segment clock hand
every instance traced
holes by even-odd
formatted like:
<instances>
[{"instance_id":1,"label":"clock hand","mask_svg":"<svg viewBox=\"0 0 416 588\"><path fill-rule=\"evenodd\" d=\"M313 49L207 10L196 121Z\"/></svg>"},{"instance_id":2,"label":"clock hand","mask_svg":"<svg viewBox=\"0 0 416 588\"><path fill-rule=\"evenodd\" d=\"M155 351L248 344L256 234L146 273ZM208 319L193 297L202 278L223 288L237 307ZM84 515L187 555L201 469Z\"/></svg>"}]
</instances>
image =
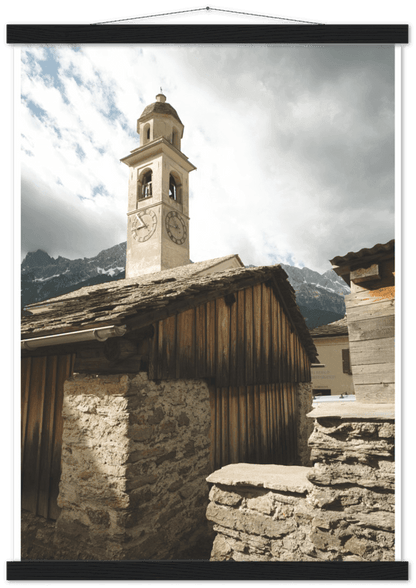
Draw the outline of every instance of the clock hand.
<instances>
[{"instance_id":1,"label":"clock hand","mask_svg":"<svg viewBox=\"0 0 416 588\"><path fill-rule=\"evenodd\" d=\"M136 229L147 228L148 226L144 221L142 217L139 216L139 214L136 214L136 217L140 224L140 225L136 227Z\"/></svg>"}]
</instances>

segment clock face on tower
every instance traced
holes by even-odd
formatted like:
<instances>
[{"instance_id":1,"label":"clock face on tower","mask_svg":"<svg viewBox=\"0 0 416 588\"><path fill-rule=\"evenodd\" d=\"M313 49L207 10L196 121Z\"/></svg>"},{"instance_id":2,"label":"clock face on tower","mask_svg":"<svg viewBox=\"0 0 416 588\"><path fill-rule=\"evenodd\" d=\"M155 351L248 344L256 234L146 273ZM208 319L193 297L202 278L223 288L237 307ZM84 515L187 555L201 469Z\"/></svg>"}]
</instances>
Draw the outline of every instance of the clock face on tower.
<instances>
[{"instance_id":1,"label":"clock face on tower","mask_svg":"<svg viewBox=\"0 0 416 588\"><path fill-rule=\"evenodd\" d=\"M157 217L155 213L152 209L146 209L133 215L131 225L131 229L133 236L137 241L142 242L146 241L151 238L156 229L157 223Z\"/></svg>"},{"instance_id":2,"label":"clock face on tower","mask_svg":"<svg viewBox=\"0 0 416 588\"><path fill-rule=\"evenodd\" d=\"M173 242L177 244L182 245L186 241L187 235L187 230L186 225L184 220L180 214L174 211L171 211L167 214L165 223L168 235Z\"/></svg>"}]
</instances>

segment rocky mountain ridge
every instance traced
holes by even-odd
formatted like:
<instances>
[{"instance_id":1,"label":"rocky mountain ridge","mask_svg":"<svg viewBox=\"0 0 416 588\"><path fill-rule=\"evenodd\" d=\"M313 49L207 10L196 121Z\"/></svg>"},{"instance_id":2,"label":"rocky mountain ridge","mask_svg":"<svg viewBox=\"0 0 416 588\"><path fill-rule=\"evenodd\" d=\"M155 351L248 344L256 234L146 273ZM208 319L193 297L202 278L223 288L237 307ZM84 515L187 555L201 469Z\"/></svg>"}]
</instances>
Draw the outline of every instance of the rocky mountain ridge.
<instances>
[{"instance_id":1,"label":"rocky mountain ridge","mask_svg":"<svg viewBox=\"0 0 416 588\"><path fill-rule=\"evenodd\" d=\"M125 278L126 241L102 251L96 257L71 260L60 256L55 259L46 252L41 250L27 254L21 265L21 297L22 309L29 304L49 299L78 289L82 287ZM305 267L299 268L284 264L280 264L288 275L289 280L296 293L297 302L309 328L327 324L343 317L345 313L344 296L349 293L350 289L334 271L330 270L322 274Z\"/></svg>"}]
</instances>

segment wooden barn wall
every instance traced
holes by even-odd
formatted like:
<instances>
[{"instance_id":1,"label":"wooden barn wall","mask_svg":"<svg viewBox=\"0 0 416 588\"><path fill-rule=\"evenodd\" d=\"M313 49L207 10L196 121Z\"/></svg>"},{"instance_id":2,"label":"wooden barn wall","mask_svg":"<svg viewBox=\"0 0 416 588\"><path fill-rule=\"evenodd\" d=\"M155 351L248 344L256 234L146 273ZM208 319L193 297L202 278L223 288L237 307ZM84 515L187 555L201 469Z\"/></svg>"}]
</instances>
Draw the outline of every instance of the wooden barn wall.
<instances>
[{"instance_id":1,"label":"wooden barn wall","mask_svg":"<svg viewBox=\"0 0 416 588\"><path fill-rule=\"evenodd\" d=\"M248 463L265 464L269 463L291 465L296 464L297 454L297 436L296 383L275 383L263 385L218 387L211 392L211 457L213 470L231 463Z\"/></svg>"},{"instance_id":2,"label":"wooden barn wall","mask_svg":"<svg viewBox=\"0 0 416 588\"><path fill-rule=\"evenodd\" d=\"M354 379L354 385L357 396L363 399L389 394L393 399L395 378L394 371L394 358L395 344L394 333L395 297L394 285L369 291L364 289L345 298L348 320L348 329L350 345L351 367Z\"/></svg>"},{"instance_id":3,"label":"wooden barn wall","mask_svg":"<svg viewBox=\"0 0 416 588\"><path fill-rule=\"evenodd\" d=\"M281 304L268 284L264 283L239 291L234 295L222 297L158 322L150 355L149 375L150 379L215 378L216 387L241 386L278 383L310 381L310 361L288 319Z\"/></svg>"},{"instance_id":4,"label":"wooden barn wall","mask_svg":"<svg viewBox=\"0 0 416 588\"><path fill-rule=\"evenodd\" d=\"M56 519L59 513L57 502L61 469L61 452L63 421L62 417L63 387L64 382L72 373L74 354L24 357L21 362L21 505L23 509L50 519Z\"/></svg>"}]
</instances>

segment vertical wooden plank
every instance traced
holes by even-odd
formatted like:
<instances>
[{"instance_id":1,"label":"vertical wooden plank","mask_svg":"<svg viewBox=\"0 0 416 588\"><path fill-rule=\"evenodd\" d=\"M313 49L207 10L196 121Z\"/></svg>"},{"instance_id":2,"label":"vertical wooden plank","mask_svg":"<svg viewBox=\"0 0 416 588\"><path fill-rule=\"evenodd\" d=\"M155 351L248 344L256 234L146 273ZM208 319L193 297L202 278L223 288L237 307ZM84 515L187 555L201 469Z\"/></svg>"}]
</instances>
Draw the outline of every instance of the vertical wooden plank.
<instances>
[{"instance_id":1,"label":"vertical wooden plank","mask_svg":"<svg viewBox=\"0 0 416 588\"><path fill-rule=\"evenodd\" d=\"M262 463L261 459L262 437L262 418L260 402L261 392L261 385L256 384L252 387L254 399L254 415L255 419L254 423L255 443L255 447L256 463Z\"/></svg>"},{"instance_id":2,"label":"vertical wooden plank","mask_svg":"<svg viewBox=\"0 0 416 588\"><path fill-rule=\"evenodd\" d=\"M21 464L23 463L23 459L25 448L26 432L28 415L29 393L30 388L31 368L31 357L26 357L21 359Z\"/></svg>"},{"instance_id":3,"label":"vertical wooden plank","mask_svg":"<svg viewBox=\"0 0 416 588\"><path fill-rule=\"evenodd\" d=\"M272 358L271 381L277 383L280 379L280 329L279 304L275 296L273 290L271 293L271 352Z\"/></svg>"},{"instance_id":4,"label":"vertical wooden plank","mask_svg":"<svg viewBox=\"0 0 416 588\"><path fill-rule=\"evenodd\" d=\"M216 381L217 385L222 387L230 385L230 376L229 372L230 368L230 308L226 304L224 298L220 298L216 300L217 337L217 347L216 370Z\"/></svg>"},{"instance_id":5,"label":"vertical wooden plank","mask_svg":"<svg viewBox=\"0 0 416 588\"><path fill-rule=\"evenodd\" d=\"M236 348L237 360L237 378L236 382L239 387L244 386L246 382L245 377L245 360L246 346L245 339L246 341L245 320L245 290L237 291L237 330L238 336Z\"/></svg>"},{"instance_id":6,"label":"vertical wooden plank","mask_svg":"<svg viewBox=\"0 0 416 588\"><path fill-rule=\"evenodd\" d=\"M206 364L206 338L207 334L206 329L206 305L204 304L195 308L196 333L196 337L195 341L196 345L196 378L203 378L208 376Z\"/></svg>"},{"instance_id":7,"label":"vertical wooden plank","mask_svg":"<svg viewBox=\"0 0 416 588\"><path fill-rule=\"evenodd\" d=\"M285 388L286 384L282 382L279 385L279 399L280 409L279 413L280 419L281 441L282 453L282 464L287 464L288 444L288 439L287 434L288 430L287 423L287 412L285 404Z\"/></svg>"},{"instance_id":8,"label":"vertical wooden plank","mask_svg":"<svg viewBox=\"0 0 416 588\"><path fill-rule=\"evenodd\" d=\"M252 288L247 288L245 291L245 377L245 381L246 385L252 385L254 381L253 364L253 293Z\"/></svg>"},{"instance_id":9,"label":"vertical wooden plank","mask_svg":"<svg viewBox=\"0 0 416 588\"><path fill-rule=\"evenodd\" d=\"M292 415L293 447L293 455L292 460L295 465L297 461L297 449L298 437L297 433L298 415L297 392L297 384L292 382Z\"/></svg>"},{"instance_id":10,"label":"vertical wooden plank","mask_svg":"<svg viewBox=\"0 0 416 588\"><path fill-rule=\"evenodd\" d=\"M298 356L299 368L299 372L298 381L301 382L303 381L303 348L299 338L298 339Z\"/></svg>"},{"instance_id":11,"label":"vertical wooden plank","mask_svg":"<svg viewBox=\"0 0 416 588\"><path fill-rule=\"evenodd\" d=\"M237 342L239 335L238 331L237 308L237 300L229 306L230 322L230 348L229 355L230 359L229 366L229 372L230 382L233 386L237 386L238 377L237 372Z\"/></svg>"},{"instance_id":12,"label":"vertical wooden plank","mask_svg":"<svg viewBox=\"0 0 416 588\"><path fill-rule=\"evenodd\" d=\"M215 386L211 385L209 387L210 410L211 416L210 439L210 466L213 473L217 468L217 448L216 444L217 440L217 436L221 433L217 431L216 410L216 394L217 392Z\"/></svg>"},{"instance_id":13,"label":"vertical wooden plank","mask_svg":"<svg viewBox=\"0 0 416 588\"><path fill-rule=\"evenodd\" d=\"M216 470L224 465L223 460L223 451L224 435L224 431L222 421L222 396L220 387L216 387L216 435L217 433L216 442L216 457L217 459Z\"/></svg>"},{"instance_id":14,"label":"vertical wooden plank","mask_svg":"<svg viewBox=\"0 0 416 588\"><path fill-rule=\"evenodd\" d=\"M248 462L248 421L247 400L246 387L241 386L238 388L239 418L239 460L242 462Z\"/></svg>"},{"instance_id":15,"label":"vertical wooden plank","mask_svg":"<svg viewBox=\"0 0 416 588\"><path fill-rule=\"evenodd\" d=\"M43 424L41 439L41 453L39 485L37 513L41 516L48 518L49 508L52 455L53 453L55 408L56 394L56 381L58 357L56 355L47 357L44 405Z\"/></svg>"},{"instance_id":16,"label":"vertical wooden plank","mask_svg":"<svg viewBox=\"0 0 416 588\"><path fill-rule=\"evenodd\" d=\"M174 315L159 322L158 341L158 351L159 355L158 360L158 367L157 369L158 379L176 379L176 339L177 325L176 327L177 316Z\"/></svg>"},{"instance_id":17,"label":"vertical wooden plank","mask_svg":"<svg viewBox=\"0 0 416 588\"><path fill-rule=\"evenodd\" d=\"M289 324L289 347L290 369L290 376L289 381L292 382L295 380L295 363L294 342L294 333L290 326Z\"/></svg>"},{"instance_id":18,"label":"vertical wooden plank","mask_svg":"<svg viewBox=\"0 0 416 588\"><path fill-rule=\"evenodd\" d=\"M298 349L298 339L296 333L293 333L293 337L294 363L294 382L298 382L299 380L299 370Z\"/></svg>"},{"instance_id":19,"label":"vertical wooden plank","mask_svg":"<svg viewBox=\"0 0 416 588\"><path fill-rule=\"evenodd\" d=\"M256 463L256 418L254 400L254 390L252 385L250 386L246 386L247 406L247 411L248 421L247 425L248 441L248 449L247 453L248 463Z\"/></svg>"},{"instance_id":20,"label":"vertical wooden plank","mask_svg":"<svg viewBox=\"0 0 416 588\"><path fill-rule=\"evenodd\" d=\"M311 363L309 357L307 356L306 351L303 351L304 363L304 380L302 381L309 382L310 382L312 378L311 377Z\"/></svg>"},{"instance_id":21,"label":"vertical wooden plank","mask_svg":"<svg viewBox=\"0 0 416 588\"><path fill-rule=\"evenodd\" d=\"M22 487L22 508L36 514L39 479L40 451L41 436L43 421L43 411L46 367L46 356L32 358L32 363L31 382L29 394L28 418L26 431L25 450L22 463L22 473L21 477Z\"/></svg>"},{"instance_id":22,"label":"vertical wooden plank","mask_svg":"<svg viewBox=\"0 0 416 588\"><path fill-rule=\"evenodd\" d=\"M151 343L149 351L149 379L154 380L152 379L157 379L157 369L158 353L159 345L158 341L159 337L159 324L157 323L154 325L155 329L154 335L151 339Z\"/></svg>"},{"instance_id":23,"label":"vertical wooden plank","mask_svg":"<svg viewBox=\"0 0 416 588\"><path fill-rule=\"evenodd\" d=\"M291 432L290 421L290 391L291 383L286 381L283 385L284 416L285 430L284 434L286 443L286 447L285 464L290 465L291 460L292 446Z\"/></svg>"},{"instance_id":24,"label":"vertical wooden plank","mask_svg":"<svg viewBox=\"0 0 416 588\"><path fill-rule=\"evenodd\" d=\"M253 287L253 363L254 361L253 370L254 383L262 383L263 379L261 371L262 353L262 339L263 335L262 328L262 285L258 284Z\"/></svg>"},{"instance_id":25,"label":"vertical wooden plank","mask_svg":"<svg viewBox=\"0 0 416 588\"><path fill-rule=\"evenodd\" d=\"M259 463L269 463L269 457L270 457L268 445L269 428L268 427L267 398L267 384L257 384L257 392L259 399L258 405L259 407Z\"/></svg>"},{"instance_id":26,"label":"vertical wooden plank","mask_svg":"<svg viewBox=\"0 0 416 588\"><path fill-rule=\"evenodd\" d=\"M176 378L195 378L195 309L190 309L177 315L177 344L176 355L177 361L176 366Z\"/></svg>"},{"instance_id":27,"label":"vertical wooden plank","mask_svg":"<svg viewBox=\"0 0 416 588\"><path fill-rule=\"evenodd\" d=\"M271 354L272 344L271 312L271 289L264 282L262 285L262 343L261 352L261 380L263 383L267 383L271 382L272 358Z\"/></svg>"},{"instance_id":28,"label":"vertical wooden plank","mask_svg":"<svg viewBox=\"0 0 416 588\"><path fill-rule=\"evenodd\" d=\"M229 387L221 387L221 421L222 443L222 465L226 465L230 463L230 435L229 412L229 396L228 398L229 391Z\"/></svg>"},{"instance_id":29,"label":"vertical wooden plank","mask_svg":"<svg viewBox=\"0 0 416 588\"><path fill-rule=\"evenodd\" d=\"M154 359L154 369L155 379L160 380L164 377L166 377L164 373L166 369L166 362L164 361L166 350L166 340L164 334L164 320L160 320L157 325L157 350L156 355Z\"/></svg>"},{"instance_id":30,"label":"vertical wooden plank","mask_svg":"<svg viewBox=\"0 0 416 588\"><path fill-rule=\"evenodd\" d=\"M239 411L239 398L238 389L235 385L228 388L229 410L229 439L230 453L229 455L230 463L238 463L240 460L239 442L240 434Z\"/></svg>"},{"instance_id":31,"label":"vertical wooden plank","mask_svg":"<svg viewBox=\"0 0 416 588\"><path fill-rule=\"evenodd\" d=\"M206 322L207 336L206 355L207 377L215 377L216 371L216 310L215 312L216 305L215 301L211 301L206 304Z\"/></svg>"},{"instance_id":32,"label":"vertical wooden plank","mask_svg":"<svg viewBox=\"0 0 416 588\"><path fill-rule=\"evenodd\" d=\"M268 443L269 463L274 463L274 437L275 433L274 429L273 396L273 384L269 383L267 386L267 404L268 426Z\"/></svg>"},{"instance_id":33,"label":"vertical wooden plank","mask_svg":"<svg viewBox=\"0 0 416 588\"><path fill-rule=\"evenodd\" d=\"M281 367L281 377L280 381L283 382L287 381L287 372L288 374L287 365L287 325L286 316L280 304L280 313L279 311L281 331L280 334L281 362L282 360Z\"/></svg>"},{"instance_id":34,"label":"vertical wooden plank","mask_svg":"<svg viewBox=\"0 0 416 588\"><path fill-rule=\"evenodd\" d=\"M54 432L53 449L51 467L51 479L49 509L49 518L57 520L60 510L57 504L57 499L59 491L59 484L61 473L61 457L62 445L63 423L63 415L62 417L64 383L72 374L73 365L75 357L74 353L58 356L56 384L56 393L54 423Z\"/></svg>"},{"instance_id":35,"label":"vertical wooden plank","mask_svg":"<svg viewBox=\"0 0 416 588\"><path fill-rule=\"evenodd\" d=\"M272 396L273 418L273 463L280 464L282 463L281 455L282 451L281 435L280 418L280 405L278 392L279 388L279 384L274 382L271 386Z\"/></svg>"}]
</instances>

